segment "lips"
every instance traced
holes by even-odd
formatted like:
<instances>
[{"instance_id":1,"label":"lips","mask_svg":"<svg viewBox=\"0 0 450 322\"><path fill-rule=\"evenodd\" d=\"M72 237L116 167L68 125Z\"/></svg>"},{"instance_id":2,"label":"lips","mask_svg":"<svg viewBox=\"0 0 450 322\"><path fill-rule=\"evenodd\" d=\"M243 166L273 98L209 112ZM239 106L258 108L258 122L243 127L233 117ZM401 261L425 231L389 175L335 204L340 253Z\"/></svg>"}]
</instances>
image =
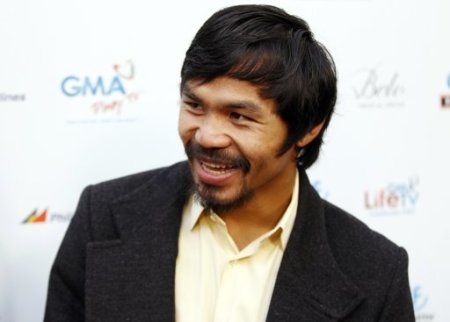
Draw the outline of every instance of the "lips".
<instances>
[{"instance_id":1,"label":"lips","mask_svg":"<svg viewBox=\"0 0 450 322\"><path fill-rule=\"evenodd\" d=\"M199 180L204 183L211 185L222 186L228 183L232 178L239 173L240 168L232 164L223 163L204 160L195 159L193 163L194 170L197 175Z\"/></svg>"}]
</instances>

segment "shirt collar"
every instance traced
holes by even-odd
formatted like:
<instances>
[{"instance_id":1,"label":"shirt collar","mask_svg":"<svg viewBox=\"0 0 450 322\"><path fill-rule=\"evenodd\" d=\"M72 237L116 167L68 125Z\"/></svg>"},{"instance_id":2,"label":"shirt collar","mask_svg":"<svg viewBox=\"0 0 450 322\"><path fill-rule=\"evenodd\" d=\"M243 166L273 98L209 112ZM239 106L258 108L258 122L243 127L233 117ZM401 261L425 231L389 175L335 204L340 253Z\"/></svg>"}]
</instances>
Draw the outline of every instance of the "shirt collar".
<instances>
[{"instance_id":1,"label":"shirt collar","mask_svg":"<svg viewBox=\"0 0 450 322\"><path fill-rule=\"evenodd\" d=\"M204 208L200 203L194 196L195 195L191 195L186 205L187 209L187 213L189 214L189 227L192 231L197 224L202 213L204 213Z\"/></svg>"},{"instance_id":2,"label":"shirt collar","mask_svg":"<svg viewBox=\"0 0 450 322\"><path fill-rule=\"evenodd\" d=\"M272 235L280 229L281 229L280 240L282 249L285 249L291 233L297 213L299 192L299 177L298 170L296 170L296 174L294 186L291 200L285 212L275 227L271 230L269 235ZM200 217L205 213L204 208L196 198L192 194L185 206L186 210L189 215L189 226L190 230L193 230L199 222Z\"/></svg>"}]
</instances>

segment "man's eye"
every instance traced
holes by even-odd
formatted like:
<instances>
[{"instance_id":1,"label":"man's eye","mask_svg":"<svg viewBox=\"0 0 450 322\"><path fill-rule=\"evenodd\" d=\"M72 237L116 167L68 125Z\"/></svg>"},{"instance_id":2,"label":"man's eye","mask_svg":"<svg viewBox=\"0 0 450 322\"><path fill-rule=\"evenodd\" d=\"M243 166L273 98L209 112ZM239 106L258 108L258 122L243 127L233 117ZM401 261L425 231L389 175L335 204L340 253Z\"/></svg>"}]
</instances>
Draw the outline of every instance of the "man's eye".
<instances>
[{"instance_id":1,"label":"man's eye","mask_svg":"<svg viewBox=\"0 0 450 322\"><path fill-rule=\"evenodd\" d=\"M188 105L190 108L197 109L199 106L199 104L195 102L191 101L184 101L184 104Z\"/></svg>"},{"instance_id":2,"label":"man's eye","mask_svg":"<svg viewBox=\"0 0 450 322\"><path fill-rule=\"evenodd\" d=\"M237 121L249 121L252 119L248 117L243 115L236 112L232 112L231 114L230 112L230 118Z\"/></svg>"}]
</instances>

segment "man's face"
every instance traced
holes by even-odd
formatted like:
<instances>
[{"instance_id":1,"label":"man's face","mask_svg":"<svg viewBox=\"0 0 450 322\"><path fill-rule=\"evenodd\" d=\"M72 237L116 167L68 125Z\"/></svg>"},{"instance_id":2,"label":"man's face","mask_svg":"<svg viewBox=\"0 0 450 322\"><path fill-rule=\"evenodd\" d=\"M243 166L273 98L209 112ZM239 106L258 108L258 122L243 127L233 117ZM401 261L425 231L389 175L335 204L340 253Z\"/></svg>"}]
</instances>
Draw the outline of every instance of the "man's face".
<instances>
[{"instance_id":1,"label":"man's face","mask_svg":"<svg viewBox=\"0 0 450 322\"><path fill-rule=\"evenodd\" d=\"M287 152L279 156L279 151L287 136L287 126L276 113L276 102L272 99L263 99L258 92L258 87L248 82L225 77L219 77L203 84L195 80L188 81L182 91L181 106L179 118L179 133L182 140L189 160L197 194L205 207L211 208L218 213L226 212L239 207L248 202L259 202L270 199L277 194L292 188L290 184L295 173L295 148L291 147Z\"/></svg>"}]
</instances>

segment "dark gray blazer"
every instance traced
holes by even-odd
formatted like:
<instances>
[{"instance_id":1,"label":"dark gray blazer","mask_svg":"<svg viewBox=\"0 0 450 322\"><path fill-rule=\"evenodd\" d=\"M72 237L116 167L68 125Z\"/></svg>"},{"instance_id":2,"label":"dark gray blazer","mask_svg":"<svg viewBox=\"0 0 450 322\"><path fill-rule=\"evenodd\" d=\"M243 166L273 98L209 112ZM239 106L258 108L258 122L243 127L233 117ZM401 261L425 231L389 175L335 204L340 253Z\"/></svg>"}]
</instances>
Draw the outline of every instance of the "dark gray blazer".
<instances>
[{"instance_id":1,"label":"dark gray blazer","mask_svg":"<svg viewBox=\"0 0 450 322\"><path fill-rule=\"evenodd\" d=\"M88 187L82 194L78 207L62 243L51 271L45 317L45 321L69 322L74 321L174 321L174 280L178 238L182 209L191 187L189 168L185 161L172 166L126 177ZM302 322L351 321L359 322L372 321L386 321L405 322L414 321L407 271L407 256L406 252L350 215L320 198L310 184L304 171L300 170L300 192L298 213L293 230L283 257L270 305L267 321L277 322L290 321Z\"/></svg>"}]
</instances>

